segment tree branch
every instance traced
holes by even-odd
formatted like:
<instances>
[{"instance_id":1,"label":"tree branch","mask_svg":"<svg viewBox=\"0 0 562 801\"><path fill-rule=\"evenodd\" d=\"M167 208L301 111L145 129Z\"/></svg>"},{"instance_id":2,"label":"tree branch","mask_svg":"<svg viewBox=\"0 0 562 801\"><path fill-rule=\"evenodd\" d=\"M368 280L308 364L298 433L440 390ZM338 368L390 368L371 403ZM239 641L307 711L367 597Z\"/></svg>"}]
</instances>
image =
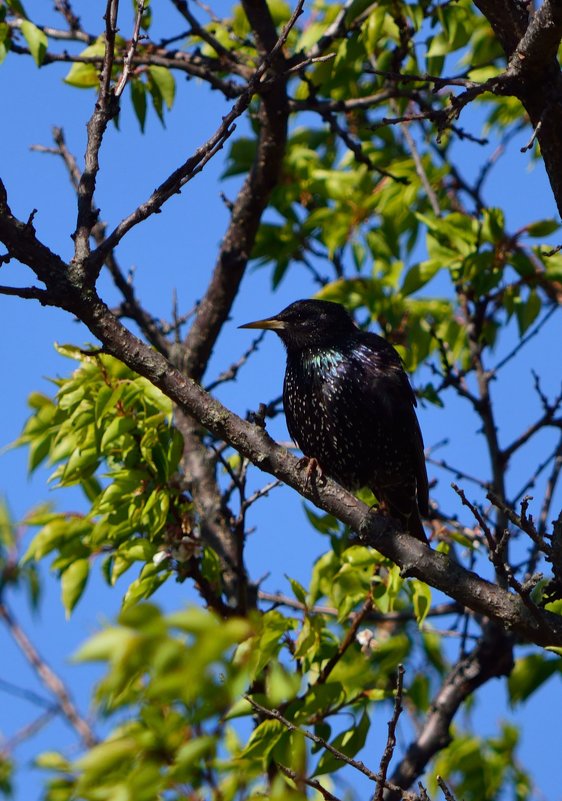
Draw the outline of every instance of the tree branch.
<instances>
[{"instance_id":1,"label":"tree branch","mask_svg":"<svg viewBox=\"0 0 562 801\"><path fill-rule=\"evenodd\" d=\"M97 213L93 207L93 198L99 166L99 153L105 131L109 122L118 111L118 102L111 89L111 78L113 65L119 0L107 0L105 16L105 51L100 79L100 86L96 104L87 126L87 141L84 170L81 176L77 190L78 198L78 212L76 229L73 236L75 244L74 264L81 273L90 252L89 242L91 231L97 219Z\"/></svg>"},{"instance_id":2,"label":"tree branch","mask_svg":"<svg viewBox=\"0 0 562 801\"><path fill-rule=\"evenodd\" d=\"M11 635L28 661L34 669L44 685L57 699L61 711L70 724L76 731L85 745L90 748L96 744L96 739L88 723L79 714L64 684L60 679L39 655L33 644L15 620L5 603L0 603L0 617L6 625Z\"/></svg>"},{"instance_id":3,"label":"tree branch","mask_svg":"<svg viewBox=\"0 0 562 801\"><path fill-rule=\"evenodd\" d=\"M454 717L461 704L477 689L492 678L509 675L513 666L512 647L512 635L506 634L503 628L490 624L485 629L482 637L469 655L459 661L445 678L441 687L431 704L431 708L419 733L409 746L405 755L392 775L391 782L403 788L407 788L422 774L431 758L450 743L451 739L449 728ZM385 801L398 801L400 794L388 790L384 795Z\"/></svg>"},{"instance_id":4,"label":"tree branch","mask_svg":"<svg viewBox=\"0 0 562 801\"><path fill-rule=\"evenodd\" d=\"M562 214L562 153L559 144L559 133L562 128L562 77L557 57L558 46L562 37L562 8L557 0L545 0L530 19L525 4L504 0L475 0L476 5L488 20L501 43L509 63L506 73L510 93L519 98L529 115L537 137L559 213Z\"/></svg>"}]
</instances>

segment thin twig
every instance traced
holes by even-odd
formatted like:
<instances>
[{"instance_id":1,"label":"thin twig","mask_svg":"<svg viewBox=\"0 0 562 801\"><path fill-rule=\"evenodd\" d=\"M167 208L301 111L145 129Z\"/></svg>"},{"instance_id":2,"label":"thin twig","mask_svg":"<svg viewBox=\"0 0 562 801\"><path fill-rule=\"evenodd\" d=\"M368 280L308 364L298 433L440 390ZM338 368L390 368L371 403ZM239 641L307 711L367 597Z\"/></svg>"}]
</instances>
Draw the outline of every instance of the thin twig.
<instances>
[{"instance_id":1,"label":"thin twig","mask_svg":"<svg viewBox=\"0 0 562 801\"><path fill-rule=\"evenodd\" d=\"M164 203L175 194L179 193L182 187L194 178L222 147L235 130L234 121L246 111L263 77L277 53L281 50L291 29L302 12L304 0L299 0L296 8L271 51L264 57L245 87L242 93L213 135L202 145L152 193L150 197L119 223L100 246L91 254L90 263L92 272L98 272L108 252L113 249L129 230L153 214L158 212Z\"/></svg>"},{"instance_id":2,"label":"thin twig","mask_svg":"<svg viewBox=\"0 0 562 801\"><path fill-rule=\"evenodd\" d=\"M53 709L53 702L50 700L45 698L32 690L20 687L4 679L0 679L0 691L4 691L8 694L24 699L38 706L51 710ZM58 708L54 708L58 711Z\"/></svg>"},{"instance_id":3,"label":"thin twig","mask_svg":"<svg viewBox=\"0 0 562 801\"><path fill-rule=\"evenodd\" d=\"M436 217L441 217L441 211L436 194L431 185L420 155L414 140L409 131L407 125L401 122L400 129L402 134L410 150L417 173L421 181L433 211Z\"/></svg>"},{"instance_id":4,"label":"thin twig","mask_svg":"<svg viewBox=\"0 0 562 801\"><path fill-rule=\"evenodd\" d=\"M457 467L451 465L443 459L436 459L430 456L426 456L426 462L442 469L450 473L455 476L457 480L469 481L474 484L487 491L490 487L489 482L483 480L473 475L467 473L463 470Z\"/></svg>"},{"instance_id":5,"label":"thin twig","mask_svg":"<svg viewBox=\"0 0 562 801\"><path fill-rule=\"evenodd\" d=\"M448 787L444 780L441 776L437 776L437 782L443 793L445 797L446 801L456 801L456 798Z\"/></svg>"},{"instance_id":6,"label":"thin twig","mask_svg":"<svg viewBox=\"0 0 562 801\"><path fill-rule=\"evenodd\" d=\"M138 45L141 25L145 6L145 0L138 0L137 14L129 48L124 58L123 70L120 78L114 88L113 93L115 98L119 98L124 90L130 75L132 67L132 61Z\"/></svg>"},{"instance_id":7,"label":"thin twig","mask_svg":"<svg viewBox=\"0 0 562 801\"><path fill-rule=\"evenodd\" d=\"M54 8L63 16L72 32L76 33L81 31L80 23L80 19L74 12L71 5L70 0L54 0Z\"/></svg>"},{"instance_id":8,"label":"thin twig","mask_svg":"<svg viewBox=\"0 0 562 801\"><path fill-rule=\"evenodd\" d=\"M322 796L325 801L342 801L338 797L329 792L319 781L300 775L288 767L278 762L275 763L281 772L297 783L301 782L315 790Z\"/></svg>"},{"instance_id":9,"label":"thin twig","mask_svg":"<svg viewBox=\"0 0 562 801\"><path fill-rule=\"evenodd\" d=\"M513 359L526 344L538 334L546 323L558 308L557 304L553 304L550 308L537 324L532 328L522 337L518 341L514 348L503 358L496 364L492 371L495 376L507 363Z\"/></svg>"},{"instance_id":10,"label":"thin twig","mask_svg":"<svg viewBox=\"0 0 562 801\"><path fill-rule=\"evenodd\" d=\"M135 321L149 342L162 353L168 355L169 347L164 331L159 328L152 317L141 305L136 296L132 282L126 279L116 259L115 253L111 250L105 260L106 265L117 288L123 296L123 302L118 312L122 316L126 316ZM53 137L56 147L50 148L34 144L31 149L37 152L61 156L74 189L78 191L81 175L76 159L67 146L63 129L55 126L53 130ZM106 225L99 220L92 228L91 236L98 245L105 240Z\"/></svg>"},{"instance_id":11,"label":"thin twig","mask_svg":"<svg viewBox=\"0 0 562 801\"><path fill-rule=\"evenodd\" d=\"M361 624L373 609L373 599L369 593L361 608L352 618L351 624L347 630L344 639L340 644L336 652L323 667L315 683L316 684L324 684L327 680L333 670L353 642L355 642L358 630Z\"/></svg>"},{"instance_id":12,"label":"thin twig","mask_svg":"<svg viewBox=\"0 0 562 801\"><path fill-rule=\"evenodd\" d=\"M186 0L171 0L173 4L178 11L190 25L190 34L199 38L216 51L217 55L228 62L240 63L235 51L229 50L222 45L216 37L211 34L208 30L201 26L196 18L190 11Z\"/></svg>"},{"instance_id":13,"label":"thin twig","mask_svg":"<svg viewBox=\"0 0 562 801\"><path fill-rule=\"evenodd\" d=\"M539 536L544 536L548 522L548 519L555 490L562 471L562 436L561 434L556 452L554 456L554 461L551 473L548 477L544 496L539 517L539 523L538 532Z\"/></svg>"},{"instance_id":14,"label":"thin twig","mask_svg":"<svg viewBox=\"0 0 562 801\"><path fill-rule=\"evenodd\" d=\"M376 782L379 778L378 774L366 767L363 762L354 759L348 756L330 744L321 737L305 729L300 728L296 726L286 718L276 709L268 709L257 702L250 696L245 693L244 697L256 711L267 717L278 721L290 731L300 734L328 751L337 759L353 767L372 781ZM396 790L401 792L401 788L387 782L385 786L392 790Z\"/></svg>"},{"instance_id":15,"label":"thin twig","mask_svg":"<svg viewBox=\"0 0 562 801\"><path fill-rule=\"evenodd\" d=\"M543 123L543 118L542 115L537 124L534 128L531 136L527 144L520 148L520 152L524 153L531 149L534 143L537 138Z\"/></svg>"},{"instance_id":16,"label":"thin twig","mask_svg":"<svg viewBox=\"0 0 562 801\"><path fill-rule=\"evenodd\" d=\"M105 19L105 49L100 79L100 86L94 110L87 124L87 140L84 171L81 176L77 190L78 198L78 212L76 229L73 236L75 245L75 264L81 271L90 252L89 238L97 217L93 207L93 199L99 167L99 153L105 131L110 120L117 112L117 104L111 93L111 77L115 54L115 41L119 0L107 0Z\"/></svg>"},{"instance_id":17,"label":"thin twig","mask_svg":"<svg viewBox=\"0 0 562 801\"><path fill-rule=\"evenodd\" d=\"M19 745L35 735L50 722L55 717L59 710L51 708L47 710L35 719L20 729L12 736L3 742L0 750L0 754L13 752Z\"/></svg>"},{"instance_id":18,"label":"thin twig","mask_svg":"<svg viewBox=\"0 0 562 801\"><path fill-rule=\"evenodd\" d=\"M21 628L4 602L0 604L0 617L6 625L10 633L24 655L43 683L57 699L62 713L79 735L84 744L89 748L95 745L96 739L90 726L85 719L80 716L63 682L40 656L32 642Z\"/></svg>"},{"instance_id":19,"label":"thin twig","mask_svg":"<svg viewBox=\"0 0 562 801\"><path fill-rule=\"evenodd\" d=\"M515 496L514 495L513 502L514 504L518 502L536 485L536 481L552 461L556 458L558 450L558 443L553 450L536 468L532 476L527 480L525 484Z\"/></svg>"},{"instance_id":20,"label":"thin twig","mask_svg":"<svg viewBox=\"0 0 562 801\"><path fill-rule=\"evenodd\" d=\"M517 514L513 509L494 493L490 491L486 497L491 501L493 505L502 510L511 523L524 532L535 542L542 552L548 555L550 552L550 547L543 537L537 532L532 517L527 514L530 498L529 496L523 499L521 506L521 514Z\"/></svg>"},{"instance_id":21,"label":"thin twig","mask_svg":"<svg viewBox=\"0 0 562 801\"><path fill-rule=\"evenodd\" d=\"M232 364L224 371L212 382L206 387L206 391L210 393L218 386L226 382L236 380L239 370L248 360L253 353L257 351L264 337L265 331L262 332L253 340L248 348L237 361Z\"/></svg>"},{"instance_id":22,"label":"thin twig","mask_svg":"<svg viewBox=\"0 0 562 801\"><path fill-rule=\"evenodd\" d=\"M267 601L279 606L284 606L313 614L327 615L333 617L339 617L339 611L334 607L319 605L308 607L299 601L281 593L272 593L260 590L257 596L262 600ZM378 622L383 623L412 621L416 619L414 612L404 611L383 612L371 611L366 618L369 622ZM463 613L463 607L454 602L437 604L430 610L426 617L436 617ZM356 616L350 615L348 621Z\"/></svg>"},{"instance_id":23,"label":"thin twig","mask_svg":"<svg viewBox=\"0 0 562 801\"><path fill-rule=\"evenodd\" d=\"M391 719L388 723L388 733L386 745L380 762L379 771L379 778L377 782L373 801L382 801L385 784L389 765L393 755L396 745L396 729L398 721L402 711L403 685L403 679L405 671L403 664L398 664L397 671L396 692L393 713Z\"/></svg>"},{"instance_id":24,"label":"thin twig","mask_svg":"<svg viewBox=\"0 0 562 801\"><path fill-rule=\"evenodd\" d=\"M454 482L450 485L460 498L463 505L467 507L471 511L487 541L491 553L495 552L497 545L495 538L484 517L480 509L474 504L467 499L464 491Z\"/></svg>"},{"instance_id":25,"label":"thin twig","mask_svg":"<svg viewBox=\"0 0 562 801\"><path fill-rule=\"evenodd\" d=\"M268 483L256 491L250 496L244 500L243 505L244 512L252 505L261 498L268 496L271 491L282 485L282 482L277 479Z\"/></svg>"}]
</instances>

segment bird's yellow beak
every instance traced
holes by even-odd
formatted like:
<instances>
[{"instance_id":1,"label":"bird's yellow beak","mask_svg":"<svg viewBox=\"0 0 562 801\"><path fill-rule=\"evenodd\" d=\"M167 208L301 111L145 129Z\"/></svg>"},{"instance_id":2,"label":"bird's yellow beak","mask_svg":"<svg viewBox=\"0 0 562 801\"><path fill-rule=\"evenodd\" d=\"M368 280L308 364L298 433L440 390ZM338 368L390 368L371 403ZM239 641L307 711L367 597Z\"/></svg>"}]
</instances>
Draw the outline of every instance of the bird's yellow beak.
<instances>
[{"instance_id":1,"label":"bird's yellow beak","mask_svg":"<svg viewBox=\"0 0 562 801\"><path fill-rule=\"evenodd\" d=\"M286 327L286 323L274 317L273 318L269 318L252 322L239 326L239 328L255 329L278 330L284 330Z\"/></svg>"}]
</instances>

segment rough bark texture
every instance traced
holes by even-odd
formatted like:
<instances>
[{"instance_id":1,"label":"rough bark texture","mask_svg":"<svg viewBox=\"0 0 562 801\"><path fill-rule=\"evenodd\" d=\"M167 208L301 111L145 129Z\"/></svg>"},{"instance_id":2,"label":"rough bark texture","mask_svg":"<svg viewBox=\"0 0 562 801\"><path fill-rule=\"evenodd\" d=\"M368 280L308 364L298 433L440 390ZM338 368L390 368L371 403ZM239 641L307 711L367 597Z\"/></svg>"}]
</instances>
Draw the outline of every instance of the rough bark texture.
<instances>
[{"instance_id":1,"label":"rough bark texture","mask_svg":"<svg viewBox=\"0 0 562 801\"><path fill-rule=\"evenodd\" d=\"M475 0L475 4L489 21L505 52L508 63L504 93L516 96L521 102L528 114L532 125L535 130L559 213L562 215L562 149L560 145L560 132L562 128L562 77L557 56L558 49L562 36L562 7L557 0L546 0L530 19L524 4L508 0Z\"/></svg>"}]
</instances>

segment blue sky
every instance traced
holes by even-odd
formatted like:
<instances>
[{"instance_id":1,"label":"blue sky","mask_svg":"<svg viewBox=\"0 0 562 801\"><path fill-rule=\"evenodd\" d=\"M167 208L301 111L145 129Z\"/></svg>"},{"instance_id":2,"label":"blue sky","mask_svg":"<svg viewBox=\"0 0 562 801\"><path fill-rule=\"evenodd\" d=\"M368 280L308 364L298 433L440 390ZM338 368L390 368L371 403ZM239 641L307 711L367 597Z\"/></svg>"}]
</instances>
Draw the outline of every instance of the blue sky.
<instances>
[{"instance_id":1,"label":"blue sky","mask_svg":"<svg viewBox=\"0 0 562 801\"><path fill-rule=\"evenodd\" d=\"M81 159L85 144L85 126L95 95L63 85L66 67L54 65L39 71L29 59L10 56L0 68L0 88L10 105L0 133L2 172L14 213L24 219L37 207L35 225L39 236L66 259L73 253L70 235L75 223L75 197L60 160L29 151L30 144L50 145L52 125L64 127L69 148ZM191 308L204 291L228 217L220 192L234 198L238 181L219 182L224 152L158 214L130 233L117 253L124 269L134 268L138 297L148 299L151 313L168 318L176 288L180 311ZM111 126L104 142L96 201L103 219L113 226L213 132L229 105L197 83L178 79L176 105L163 128L151 111L143 137L126 99L119 132ZM68 374L73 365L54 352L53 341L83 344L92 340L87 331L62 312L17 299L0 296L0 365L4 376L0 422L0 449L17 438L27 415L25 399L32 390L52 391L45 378ZM110 590L96 576L70 622L65 621L56 583L43 566L45 598L39 615L31 615L22 597L10 596L9 602L47 660L69 682L83 713L87 710L94 667L72 665L68 658L88 634L119 611L119 590ZM284 488L254 510L255 533L249 539L247 559L253 579L269 574L263 588L287 590L286 574L307 583L314 558L325 550L326 541L307 527L300 498ZM538 406L532 387L531 367L544 375L544 389L553 394L560 384L559 344L562 339L561 315L549 321L546 336L529 344L516 364L509 365L493 388L506 442L537 416ZM207 373L209 381L247 349L252 334L236 330L239 324L276 312L292 301L316 291L306 272L296 265L280 288L273 294L267 269L250 269ZM504 206L511 230L532 220L556 216L555 206L541 163L533 167L529 154L519 153L529 134L524 131L500 162L484 194L488 203ZM553 730L545 721L544 708L559 708L562 695L557 677L517 714L525 729L521 757L550 801L562 798L553 767L561 752ZM450 447L442 454L469 472L487 472L486 457L476 422L464 403L451 398L444 411L426 405L419 412L427 446L449 437ZM240 414L280 394L284 362L281 343L270 333L255 357L241 372L237 382L221 388L218 396ZM18 520L36 503L49 499L63 510L81 502L76 494L50 491L45 485L46 471L28 479L24 450L8 450L0 454L0 489ZM37 751L63 746L74 739L62 722L56 721L17 752L25 766L18 777L17 800L38 798L39 777L26 763ZM486 686L474 715L480 732L493 733L500 718L508 716L502 682ZM0 628L0 647L4 656L4 677L44 694L4 630ZM24 702L2 692L0 704L0 732L9 737L28 721L35 711ZM526 463L551 446L552 435L545 435L516 463L511 480L514 486L526 473ZM178 607L194 596L183 586L171 584L157 598L168 608ZM462 147L462 163L467 175L479 170L483 150L467 142ZM44 23L56 22L49 4L33 0L25 4L29 15ZM30 284L27 271L12 264L2 267L2 283ZM458 508L447 476L440 475L437 496L447 509ZM95 29L102 4L75 3L86 25ZM478 112L463 114L463 125L478 134ZM277 419L269 429L278 439L288 440L283 420ZM162 33L168 33L177 20L166 5ZM501 346L498 357L508 351L516 335L514 328ZM107 280L103 283L108 298L116 297ZM269 481L256 473L256 485Z\"/></svg>"}]
</instances>

